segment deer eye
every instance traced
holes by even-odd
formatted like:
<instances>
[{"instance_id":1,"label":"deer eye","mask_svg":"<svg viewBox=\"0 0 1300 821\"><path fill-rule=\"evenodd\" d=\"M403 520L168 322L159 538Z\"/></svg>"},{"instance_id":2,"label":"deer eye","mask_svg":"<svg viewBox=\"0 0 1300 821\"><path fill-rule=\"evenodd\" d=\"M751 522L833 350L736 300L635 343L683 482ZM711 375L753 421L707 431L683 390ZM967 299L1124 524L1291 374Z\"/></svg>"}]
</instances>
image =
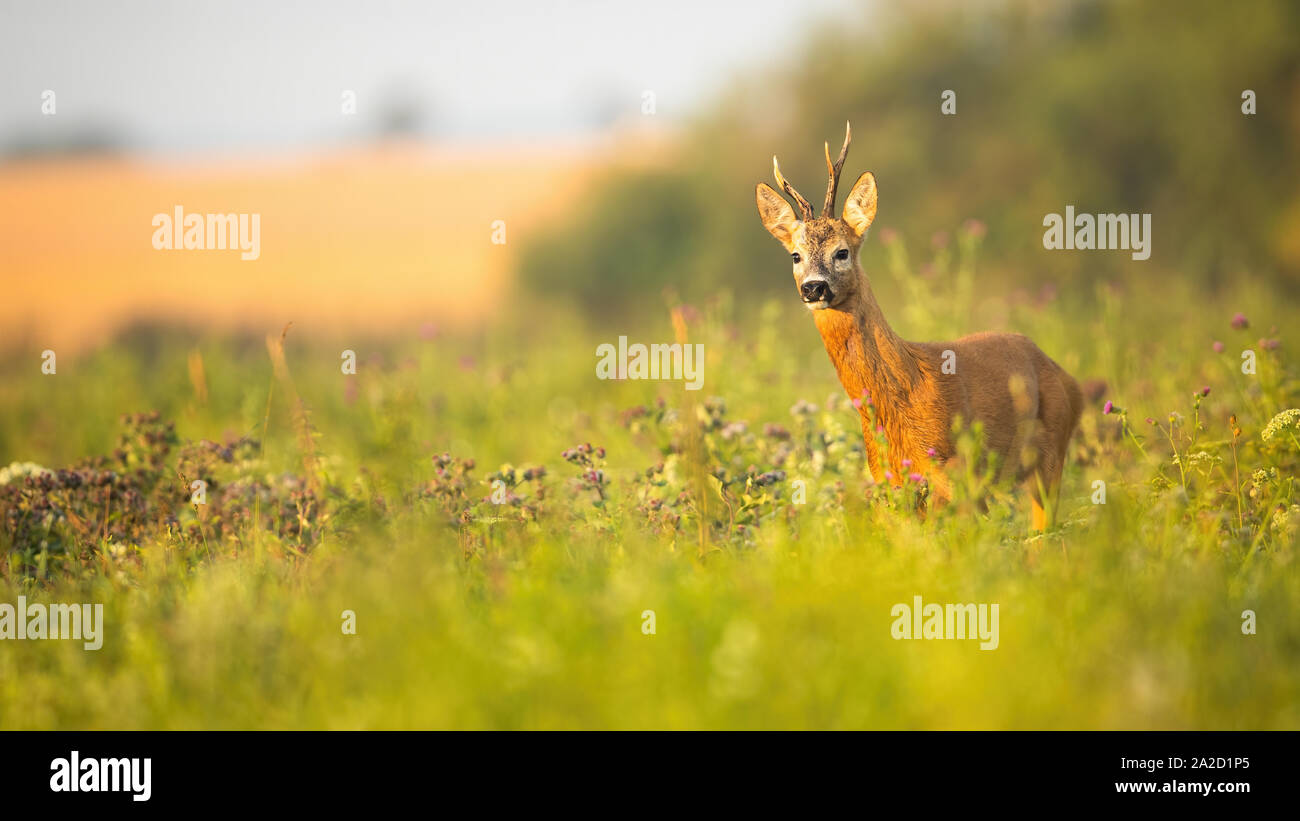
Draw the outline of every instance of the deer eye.
<instances>
[{"instance_id":1,"label":"deer eye","mask_svg":"<svg viewBox=\"0 0 1300 821\"><path fill-rule=\"evenodd\" d=\"M792 253L793 262L797 264L801 262L801 255L798 253Z\"/></svg>"},{"instance_id":2,"label":"deer eye","mask_svg":"<svg viewBox=\"0 0 1300 821\"><path fill-rule=\"evenodd\" d=\"M849 253L848 249L843 248L836 251L834 255L834 259L843 261L849 259Z\"/></svg>"}]
</instances>

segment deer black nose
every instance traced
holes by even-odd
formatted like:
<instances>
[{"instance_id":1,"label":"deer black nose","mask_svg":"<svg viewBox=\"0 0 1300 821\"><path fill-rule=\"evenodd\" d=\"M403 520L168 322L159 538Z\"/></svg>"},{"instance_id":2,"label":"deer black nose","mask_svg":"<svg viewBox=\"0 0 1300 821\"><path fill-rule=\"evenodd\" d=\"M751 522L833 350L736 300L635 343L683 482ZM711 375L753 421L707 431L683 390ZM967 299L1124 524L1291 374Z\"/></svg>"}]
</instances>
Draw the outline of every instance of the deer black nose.
<instances>
[{"instance_id":1,"label":"deer black nose","mask_svg":"<svg viewBox=\"0 0 1300 821\"><path fill-rule=\"evenodd\" d=\"M827 301L831 299L832 293L826 281L824 280L811 280L803 283L800 288L801 297L804 301L809 303Z\"/></svg>"}]
</instances>

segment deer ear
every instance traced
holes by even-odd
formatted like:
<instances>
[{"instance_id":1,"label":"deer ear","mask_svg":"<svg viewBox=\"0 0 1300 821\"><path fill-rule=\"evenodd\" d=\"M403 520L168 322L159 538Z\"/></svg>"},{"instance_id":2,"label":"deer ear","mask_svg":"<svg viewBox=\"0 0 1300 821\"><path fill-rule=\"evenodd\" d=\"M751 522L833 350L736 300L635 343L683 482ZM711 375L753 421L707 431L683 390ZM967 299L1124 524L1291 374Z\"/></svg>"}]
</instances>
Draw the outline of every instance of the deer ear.
<instances>
[{"instance_id":1,"label":"deer ear","mask_svg":"<svg viewBox=\"0 0 1300 821\"><path fill-rule=\"evenodd\" d=\"M779 242L788 247L792 239L797 221L793 210L787 201L768 185L760 182L756 188L756 201L760 218L764 226Z\"/></svg>"},{"instance_id":2,"label":"deer ear","mask_svg":"<svg viewBox=\"0 0 1300 821\"><path fill-rule=\"evenodd\" d=\"M843 218L860 239L874 220L877 209L877 187L873 175L869 172L864 172L855 183L844 205Z\"/></svg>"}]
</instances>

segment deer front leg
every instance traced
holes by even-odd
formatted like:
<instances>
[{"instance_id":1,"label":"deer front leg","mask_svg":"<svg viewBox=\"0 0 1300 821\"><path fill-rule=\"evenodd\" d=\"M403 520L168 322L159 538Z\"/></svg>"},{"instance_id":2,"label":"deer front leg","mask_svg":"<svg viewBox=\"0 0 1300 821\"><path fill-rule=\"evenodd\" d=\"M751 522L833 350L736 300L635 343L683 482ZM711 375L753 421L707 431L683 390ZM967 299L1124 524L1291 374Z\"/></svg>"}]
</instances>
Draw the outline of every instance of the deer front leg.
<instances>
[{"instance_id":1,"label":"deer front leg","mask_svg":"<svg viewBox=\"0 0 1300 821\"><path fill-rule=\"evenodd\" d=\"M860 413L860 419L869 470L873 481L878 484L884 482L884 476L879 449L870 418L864 409Z\"/></svg>"},{"instance_id":2,"label":"deer front leg","mask_svg":"<svg viewBox=\"0 0 1300 821\"><path fill-rule=\"evenodd\" d=\"M942 466L932 465L927 474L927 481L930 486L930 503L936 507L944 507L951 501L952 491L951 479Z\"/></svg>"}]
</instances>

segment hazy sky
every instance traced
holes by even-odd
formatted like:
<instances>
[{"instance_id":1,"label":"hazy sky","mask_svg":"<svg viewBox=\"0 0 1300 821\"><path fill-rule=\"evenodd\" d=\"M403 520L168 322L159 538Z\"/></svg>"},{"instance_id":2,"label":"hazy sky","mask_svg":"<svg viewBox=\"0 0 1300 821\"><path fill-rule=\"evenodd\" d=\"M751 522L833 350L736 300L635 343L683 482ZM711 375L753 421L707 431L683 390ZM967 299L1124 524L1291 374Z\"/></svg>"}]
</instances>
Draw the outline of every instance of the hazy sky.
<instances>
[{"instance_id":1,"label":"hazy sky","mask_svg":"<svg viewBox=\"0 0 1300 821\"><path fill-rule=\"evenodd\" d=\"M373 131L391 101L413 100L424 115L426 129L451 138L474 140L583 133L619 115L639 115L642 91L655 91L657 116L670 120L690 112L736 73L800 44L809 24L835 13L857 14L853 0L679 0L535 2L516 0L449 2L379 2L239 0L220 2L0 0L0 144L17 138L36 139L99 126L152 150L239 149L326 143ZM41 115L41 94L46 88L56 92L56 117ZM357 93L357 116L339 113L344 89Z\"/></svg>"}]
</instances>

